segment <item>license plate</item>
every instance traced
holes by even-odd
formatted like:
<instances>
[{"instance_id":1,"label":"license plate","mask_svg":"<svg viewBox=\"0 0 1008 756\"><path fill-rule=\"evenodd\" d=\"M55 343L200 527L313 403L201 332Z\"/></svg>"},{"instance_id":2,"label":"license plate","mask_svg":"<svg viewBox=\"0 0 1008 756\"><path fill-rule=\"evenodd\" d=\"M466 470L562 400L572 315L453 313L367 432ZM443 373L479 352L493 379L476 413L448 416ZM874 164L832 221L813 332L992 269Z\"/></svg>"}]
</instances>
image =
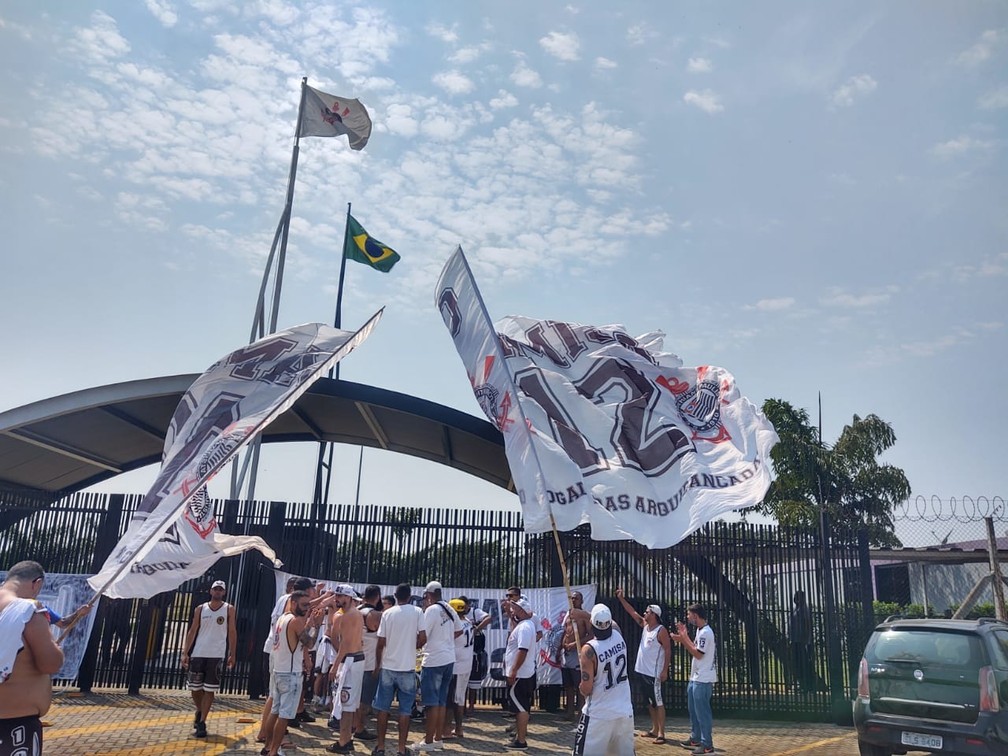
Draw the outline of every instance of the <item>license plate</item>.
<instances>
[{"instance_id":1,"label":"license plate","mask_svg":"<svg viewBox=\"0 0 1008 756\"><path fill-rule=\"evenodd\" d=\"M928 748L939 749L943 748L943 738L938 736L907 731L902 731L901 736L901 742L903 745Z\"/></svg>"}]
</instances>

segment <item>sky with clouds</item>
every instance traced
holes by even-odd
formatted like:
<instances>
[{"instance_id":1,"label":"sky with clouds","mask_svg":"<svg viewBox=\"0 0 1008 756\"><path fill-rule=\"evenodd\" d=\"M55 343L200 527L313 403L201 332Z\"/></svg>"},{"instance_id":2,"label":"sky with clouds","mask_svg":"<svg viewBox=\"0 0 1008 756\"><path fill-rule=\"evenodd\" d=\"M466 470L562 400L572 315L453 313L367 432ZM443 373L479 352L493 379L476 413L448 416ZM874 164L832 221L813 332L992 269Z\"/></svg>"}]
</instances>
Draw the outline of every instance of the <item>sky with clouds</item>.
<instances>
[{"instance_id":1,"label":"sky with clouds","mask_svg":"<svg viewBox=\"0 0 1008 756\"><path fill-rule=\"evenodd\" d=\"M374 336L343 363L342 376L479 414L462 366L432 301L437 275L456 243L464 246L493 317L516 314L594 324L623 323L632 335L660 328L685 364L722 364L752 400L781 397L816 414L820 391L825 439L833 440L853 415L877 414L893 424L899 441L885 459L906 469L915 494L943 498L1005 495L1008 242L1005 128L1008 118L1008 10L1002 2L753 3L333 2L178 0L39 1L0 8L0 207L5 231L0 301L8 368L0 373L0 410L106 383L200 371L248 338L262 270L284 202L301 78L322 91L362 100L375 129L364 151L349 151L345 139L302 139L279 325L332 320L346 205L369 231L403 256L387 276L350 264L343 307L343 326L358 326L382 304L388 308ZM428 463L370 450L363 455L362 502L513 506L513 495ZM310 500L315 452L304 445L267 449L257 491L262 497ZM358 451L339 449L334 499L354 498ZM147 470L104 484L103 490L146 490Z\"/></svg>"}]
</instances>

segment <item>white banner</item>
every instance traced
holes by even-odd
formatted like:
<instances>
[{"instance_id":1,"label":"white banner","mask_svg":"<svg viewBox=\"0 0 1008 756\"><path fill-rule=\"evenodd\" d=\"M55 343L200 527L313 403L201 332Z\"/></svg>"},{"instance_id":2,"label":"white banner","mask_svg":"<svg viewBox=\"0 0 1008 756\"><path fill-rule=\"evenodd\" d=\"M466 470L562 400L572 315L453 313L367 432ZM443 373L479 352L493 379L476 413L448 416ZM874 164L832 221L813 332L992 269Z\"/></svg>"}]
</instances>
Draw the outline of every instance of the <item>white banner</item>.
<instances>
[{"instance_id":1,"label":"white banner","mask_svg":"<svg viewBox=\"0 0 1008 756\"><path fill-rule=\"evenodd\" d=\"M181 400L169 426L161 472L136 511L127 531L99 573L88 581L94 589L114 598L148 598L202 574L220 558L255 548L275 562L275 554L261 538L220 534L204 487L216 473L273 420L290 408L317 378L366 339L382 315L380 310L357 332L344 331L320 324L308 324L277 332L225 356L199 377Z\"/></svg>"},{"instance_id":2,"label":"white banner","mask_svg":"<svg viewBox=\"0 0 1008 756\"><path fill-rule=\"evenodd\" d=\"M478 402L504 435L507 456L522 507L526 532L549 531L551 514L561 531L589 522L595 540L632 539L650 548L668 548L721 514L760 503L770 483L769 454L778 436L760 410L739 393L732 375L718 366L684 367L677 356L663 353L661 332L632 339L621 326L601 327L509 316L492 325L460 247L447 261L437 287L436 302L464 364Z\"/></svg>"},{"instance_id":3,"label":"white banner","mask_svg":"<svg viewBox=\"0 0 1008 756\"><path fill-rule=\"evenodd\" d=\"M93 595L87 581L89 576L80 574L46 573L42 588L37 598L45 607L53 611L62 618L68 618L76 610L85 604ZM60 646L64 653L64 662L60 670L52 677L63 680L71 680L76 678L94 625L97 606L97 600L90 612L76 623L63 640ZM54 625L50 627L54 639L58 639L64 631ZM7 571L0 571L0 584L6 580Z\"/></svg>"},{"instance_id":4,"label":"white banner","mask_svg":"<svg viewBox=\"0 0 1008 756\"><path fill-rule=\"evenodd\" d=\"M568 610L567 594L563 586L544 588L522 588L522 595L528 598L544 633L539 643L539 654L537 664L537 678L540 685L561 684L559 646L562 636L562 622ZM493 619L484 632L490 671L484 681L485 687L505 687L506 673L502 668L509 628L502 620L500 601L505 597L505 588L482 588L443 586L442 593L444 600L465 596ZM572 591L579 591L582 595L584 608L590 611L596 600L596 585L591 585L571 586ZM287 580L297 575L275 570L276 601L284 594ZM412 604L422 607L424 586L414 586ZM383 595L394 595L395 585L378 585ZM338 582L312 578L315 583L323 582L329 590ZM359 594L363 594L366 583L350 583Z\"/></svg>"}]
</instances>

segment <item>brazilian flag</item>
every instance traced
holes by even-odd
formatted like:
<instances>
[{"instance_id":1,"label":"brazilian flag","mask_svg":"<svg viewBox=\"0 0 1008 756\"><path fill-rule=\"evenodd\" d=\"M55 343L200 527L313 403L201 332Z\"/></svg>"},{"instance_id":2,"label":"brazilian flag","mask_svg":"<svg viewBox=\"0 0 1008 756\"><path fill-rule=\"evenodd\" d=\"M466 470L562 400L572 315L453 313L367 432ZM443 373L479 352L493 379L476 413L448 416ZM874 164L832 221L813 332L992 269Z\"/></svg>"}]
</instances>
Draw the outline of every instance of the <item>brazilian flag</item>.
<instances>
[{"instance_id":1,"label":"brazilian flag","mask_svg":"<svg viewBox=\"0 0 1008 756\"><path fill-rule=\"evenodd\" d=\"M362 263L383 272L389 272L394 265L400 260L400 255L393 250L369 235L353 216L348 215L348 232L344 254L347 259Z\"/></svg>"}]
</instances>

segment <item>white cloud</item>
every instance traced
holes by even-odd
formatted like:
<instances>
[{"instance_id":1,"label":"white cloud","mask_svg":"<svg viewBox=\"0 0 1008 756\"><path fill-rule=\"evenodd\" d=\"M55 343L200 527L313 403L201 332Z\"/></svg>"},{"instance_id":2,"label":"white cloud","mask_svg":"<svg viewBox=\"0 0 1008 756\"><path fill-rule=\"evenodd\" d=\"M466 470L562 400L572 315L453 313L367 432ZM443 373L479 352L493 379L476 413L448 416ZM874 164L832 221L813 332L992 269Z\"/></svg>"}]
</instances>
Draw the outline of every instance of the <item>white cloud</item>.
<instances>
[{"instance_id":1,"label":"white cloud","mask_svg":"<svg viewBox=\"0 0 1008 756\"><path fill-rule=\"evenodd\" d=\"M875 307L889 302L893 294L899 291L898 287L890 286L886 290L859 294L853 294L838 288L832 288L826 295L821 298L821 303L826 306L860 310Z\"/></svg>"},{"instance_id":2,"label":"white cloud","mask_svg":"<svg viewBox=\"0 0 1008 756\"><path fill-rule=\"evenodd\" d=\"M151 13L164 27L169 28L174 27L178 20L178 16L171 4L165 0L145 0L146 7Z\"/></svg>"},{"instance_id":3,"label":"white cloud","mask_svg":"<svg viewBox=\"0 0 1008 756\"><path fill-rule=\"evenodd\" d=\"M712 71L712 63L709 59L701 57L692 57L688 59L687 67L687 71L691 73L707 73Z\"/></svg>"},{"instance_id":4,"label":"white cloud","mask_svg":"<svg viewBox=\"0 0 1008 756\"><path fill-rule=\"evenodd\" d=\"M956 60L959 64L972 67L980 64L991 58L996 50L1005 40L1006 34L1004 29L990 29L983 32L977 42L969 48L958 55Z\"/></svg>"},{"instance_id":5,"label":"white cloud","mask_svg":"<svg viewBox=\"0 0 1008 756\"><path fill-rule=\"evenodd\" d=\"M517 98L511 93L503 89L498 91L498 95L489 101L489 105L492 109L496 110L513 107L517 106L518 102Z\"/></svg>"},{"instance_id":6,"label":"white cloud","mask_svg":"<svg viewBox=\"0 0 1008 756\"><path fill-rule=\"evenodd\" d=\"M432 82L437 86L454 95L466 94L470 92L475 88L475 84L470 79L460 72L456 70L442 72L437 74L432 78Z\"/></svg>"},{"instance_id":7,"label":"white cloud","mask_svg":"<svg viewBox=\"0 0 1008 756\"><path fill-rule=\"evenodd\" d=\"M449 56L449 61L454 64L463 65L477 60L486 48L479 46L467 46L457 50Z\"/></svg>"},{"instance_id":8,"label":"white cloud","mask_svg":"<svg viewBox=\"0 0 1008 756\"><path fill-rule=\"evenodd\" d=\"M130 51L131 47L125 38L120 35L115 19L101 11L95 11L91 16L91 26L77 30L75 44L76 48L87 58L94 61L105 61L125 55Z\"/></svg>"},{"instance_id":9,"label":"white cloud","mask_svg":"<svg viewBox=\"0 0 1008 756\"><path fill-rule=\"evenodd\" d=\"M595 59L595 68L599 70L611 70L617 68L619 64L615 61L601 56Z\"/></svg>"},{"instance_id":10,"label":"white cloud","mask_svg":"<svg viewBox=\"0 0 1008 756\"><path fill-rule=\"evenodd\" d=\"M579 59L579 53L580 43L578 37L575 33L567 33L552 31L539 40L539 44L546 52L560 60L565 61L575 61Z\"/></svg>"},{"instance_id":11,"label":"white cloud","mask_svg":"<svg viewBox=\"0 0 1008 756\"><path fill-rule=\"evenodd\" d=\"M409 138L415 136L419 130L419 124L417 120L413 115L413 110L409 105L403 104L393 104L388 107L386 113L385 123L390 132L397 135Z\"/></svg>"},{"instance_id":12,"label":"white cloud","mask_svg":"<svg viewBox=\"0 0 1008 756\"><path fill-rule=\"evenodd\" d=\"M449 44L455 43L458 39L457 26L447 27L441 24L434 23L427 26L426 30L429 35Z\"/></svg>"},{"instance_id":13,"label":"white cloud","mask_svg":"<svg viewBox=\"0 0 1008 756\"><path fill-rule=\"evenodd\" d=\"M646 43L654 34L645 24L639 23L627 28L627 42L636 47Z\"/></svg>"},{"instance_id":14,"label":"white cloud","mask_svg":"<svg viewBox=\"0 0 1008 756\"><path fill-rule=\"evenodd\" d=\"M690 90L683 96L683 100L687 103L702 110L707 113L712 114L725 110L720 101L720 97L711 90L707 89L699 92L694 90Z\"/></svg>"},{"instance_id":15,"label":"white cloud","mask_svg":"<svg viewBox=\"0 0 1008 756\"><path fill-rule=\"evenodd\" d=\"M847 107L852 105L856 99L871 93L877 88L877 83L874 78L867 74L861 74L850 78L833 92L830 97L831 104L836 107Z\"/></svg>"},{"instance_id":16,"label":"white cloud","mask_svg":"<svg viewBox=\"0 0 1008 756\"><path fill-rule=\"evenodd\" d=\"M791 297L781 297L779 298L772 298L759 300L753 307L753 309L766 312L776 312L790 309L795 303L795 299Z\"/></svg>"},{"instance_id":17,"label":"white cloud","mask_svg":"<svg viewBox=\"0 0 1008 756\"><path fill-rule=\"evenodd\" d=\"M929 151L938 158L948 160L975 151L985 151L991 149L995 143L989 140L976 139L967 135L963 135L956 138L934 145Z\"/></svg>"},{"instance_id":18,"label":"white cloud","mask_svg":"<svg viewBox=\"0 0 1008 756\"><path fill-rule=\"evenodd\" d=\"M1000 109L1008 107L1008 86L1003 85L979 97L978 106L982 109L989 110Z\"/></svg>"},{"instance_id":19,"label":"white cloud","mask_svg":"<svg viewBox=\"0 0 1008 756\"><path fill-rule=\"evenodd\" d=\"M542 85L542 80L539 74L528 66L524 60L519 60L514 70L510 76L511 81L517 86L528 88L540 88Z\"/></svg>"}]
</instances>

